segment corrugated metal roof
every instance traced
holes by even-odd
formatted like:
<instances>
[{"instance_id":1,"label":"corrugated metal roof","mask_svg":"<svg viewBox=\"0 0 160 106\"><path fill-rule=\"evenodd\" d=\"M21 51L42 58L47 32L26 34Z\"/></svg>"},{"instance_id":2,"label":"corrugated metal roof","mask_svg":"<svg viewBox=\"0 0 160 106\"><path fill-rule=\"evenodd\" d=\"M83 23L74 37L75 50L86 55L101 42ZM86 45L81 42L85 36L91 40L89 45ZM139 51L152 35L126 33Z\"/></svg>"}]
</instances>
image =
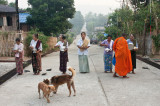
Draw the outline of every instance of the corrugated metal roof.
<instances>
[{"instance_id":1,"label":"corrugated metal roof","mask_svg":"<svg viewBox=\"0 0 160 106\"><path fill-rule=\"evenodd\" d=\"M27 21L27 17L31 15L28 13L19 13L19 22L22 23L26 23Z\"/></svg>"},{"instance_id":2,"label":"corrugated metal roof","mask_svg":"<svg viewBox=\"0 0 160 106\"><path fill-rule=\"evenodd\" d=\"M0 12L2 12L15 13L16 11L17 10L13 7L7 6L9 5L4 5L0 4Z\"/></svg>"}]
</instances>

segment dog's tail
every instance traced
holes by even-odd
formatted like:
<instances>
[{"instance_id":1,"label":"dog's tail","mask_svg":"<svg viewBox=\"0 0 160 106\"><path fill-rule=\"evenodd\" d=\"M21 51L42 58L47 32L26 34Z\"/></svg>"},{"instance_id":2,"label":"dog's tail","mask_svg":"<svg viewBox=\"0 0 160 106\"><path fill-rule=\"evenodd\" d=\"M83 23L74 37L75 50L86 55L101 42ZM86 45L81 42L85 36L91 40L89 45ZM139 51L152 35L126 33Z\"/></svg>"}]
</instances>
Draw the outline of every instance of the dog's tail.
<instances>
[{"instance_id":1,"label":"dog's tail","mask_svg":"<svg viewBox=\"0 0 160 106\"><path fill-rule=\"evenodd\" d=\"M68 67L68 70L72 72L72 74L71 78L73 78L76 74L75 69L71 68L73 67Z\"/></svg>"}]
</instances>

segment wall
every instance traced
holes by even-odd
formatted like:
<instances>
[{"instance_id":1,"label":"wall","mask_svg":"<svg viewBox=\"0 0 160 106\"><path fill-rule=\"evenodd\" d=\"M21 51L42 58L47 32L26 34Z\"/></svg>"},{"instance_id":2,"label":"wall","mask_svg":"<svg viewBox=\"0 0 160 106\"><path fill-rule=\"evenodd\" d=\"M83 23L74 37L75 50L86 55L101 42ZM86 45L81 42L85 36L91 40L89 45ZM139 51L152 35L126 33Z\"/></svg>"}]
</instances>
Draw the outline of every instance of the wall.
<instances>
[{"instance_id":1,"label":"wall","mask_svg":"<svg viewBox=\"0 0 160 106\"><path fill-rule=\"evenodd\" d=\"M16 24L17 20L16 13L0 13L0 17L3 17L3 25L0 29L2 31L16 31L17 29L17 22ZM12 18L12 26L8 26L7 23L7 16L13 17Z\"/></svg>"},{"instance_id":2,"label":"wall","mask_svg":"<svg viewBox=\"0 0 160 106\"><path fill-rule=\"evenodd\" d=\"M155 33L155 30L154 32L153 30L152 35L151 37L150 33L147 33L146 35L145 44L146 42L145 47L145 51L146 49L145 54L149 56L154 55L160 55L160 50L158 51L156 51L152 38L153 35L154 37ZM143 53L143 40L144 42L143 36L136 35L136 39L138 40L139 48L138 53L141 54Z\"/></svg>"},{"instance_id":3,"label":"wall","mask_svg":"<svg viewBox=\"0 0 160 106\"><path fill-rule=\"evenodd\" d=\"M19 37L19 36L20 35L15 32L0 32L0 56L9 56L7 57L13 56L13 53L12 52L15 41L16 38Z\"/></svg>"},{"instance_id":4,"label":"wall","mask_svg":"<svg viewBox=\"0 0 160 106\"><path fill-rule=\"evenodd\" d=\"M23 31L19 33L15 32L0 32L0 57L10 57L14 56L13 52L13 48L15 43L15 39L18 37L21 38L22 42L24 41L24 40L27 36L27 32L23 32ZM56 45L57 41L57 37L49 37L48 43L49 49L49 51L54 49L54 45Z\"/></svg>"}]
</instances>

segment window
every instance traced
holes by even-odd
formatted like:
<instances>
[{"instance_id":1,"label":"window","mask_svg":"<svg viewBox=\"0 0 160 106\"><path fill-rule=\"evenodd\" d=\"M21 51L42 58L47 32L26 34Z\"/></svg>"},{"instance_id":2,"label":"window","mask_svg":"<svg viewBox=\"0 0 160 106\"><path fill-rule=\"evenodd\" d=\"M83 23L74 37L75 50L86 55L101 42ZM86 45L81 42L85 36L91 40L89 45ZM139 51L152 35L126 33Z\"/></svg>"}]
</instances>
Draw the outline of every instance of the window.
<instances>
[{"instance_id":1,"label":"window","mask_svg":"<svg viewBox=\"0 0 160 106\"><path fill-rule=\"evenodd\" d=\"M8 26L12 26L12 17L8 16L7 17L7 24Z\"/></svg>"},{"instance_id":2,"label":"window","mask_svg":"<svg viewBox=\"0 0 160 106\"><path fill-rule=\"evenodd\" d=\"M3 17L0 17L0 26L3 26Z\"/></svg>"}]
</instances>

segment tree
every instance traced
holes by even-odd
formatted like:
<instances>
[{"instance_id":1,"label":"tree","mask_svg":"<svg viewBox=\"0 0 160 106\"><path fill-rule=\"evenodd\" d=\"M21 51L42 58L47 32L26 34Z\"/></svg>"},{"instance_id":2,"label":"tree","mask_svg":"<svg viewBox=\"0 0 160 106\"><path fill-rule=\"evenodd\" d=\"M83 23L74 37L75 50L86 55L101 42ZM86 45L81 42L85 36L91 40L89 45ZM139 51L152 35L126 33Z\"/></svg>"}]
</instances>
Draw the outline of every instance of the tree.
<instances>
[{"instance_id":1,"label":"tree","mask_svg":"<svg viewBox=\"0 0 160 106\"><path fill-rule=\"evenodd\" d=\"M56 35L60 33L65 33L70 29L72 28L72 24L70 23L68 19L71 18L73 18L75 11L74 4L74 0L28 0L28 2L32 7L31 9L30 7L30 12L31 16L27 19L28 24L36 26L36 27L46 35L52 35L52 33Z\"/></svg>"},{"instance_id":2,"label":"tree","mask_svg":"<svg viewBox=\"0 0 160 106\"><path fill-rule=\"evenodd\" d=\"M15 2L13 2L9 3L10 8L11 7L14 7L15 9Z\"/></svg>"},{"instance_id":3,"label":"tree","mask_svg":"<svg viewBox=\"0 0 160 106\"><path fill-rule=\"evenodd\" d=\"M77 11L74 16L74 18L69 21L72 23L73 27L71 30L73 32L77 35L78 34L79 34L84 24L84 18L80 11Z\"/></svg>"},{"instance_id":4,"label":"tree","mask_svg":"<svg viewBox=\"0 0 160 106\"><path fill-rule=\"evenodd\" d=\"M107 15L99 14L98 15L91 12L89 12L85 17L86 25L88 33L91 34L94 32L95 27L104 27L107 22Z\"/></svg>"},{"instance_id":5,"label":"tree","mask_svg":"<svg viewBox=\"0 0 160 106\"><path fill-rule=\"evenodd\" d=\"M0 0L0 4L7 5L8 3L8 1L6 0Z\"/></svg>"},{"instance_id":6,"label":"tree","mask_svg":"<svg viewBox=\"0 0 160 106\"><path fill-rule=\"evenodd\" d=\"M110 14L109 18L108 16L108 21L106 29L105 33L106 32L108 34L112 35L114 39L115 38L117 37L117 36L122 34L123 33L128 33L128 34L132 33L132 27L133 19L132 21L133 17L133 13L131 9L127 6L124 7L120 9L115 10L114 13Z\"/></svg>"}]
</instances>

